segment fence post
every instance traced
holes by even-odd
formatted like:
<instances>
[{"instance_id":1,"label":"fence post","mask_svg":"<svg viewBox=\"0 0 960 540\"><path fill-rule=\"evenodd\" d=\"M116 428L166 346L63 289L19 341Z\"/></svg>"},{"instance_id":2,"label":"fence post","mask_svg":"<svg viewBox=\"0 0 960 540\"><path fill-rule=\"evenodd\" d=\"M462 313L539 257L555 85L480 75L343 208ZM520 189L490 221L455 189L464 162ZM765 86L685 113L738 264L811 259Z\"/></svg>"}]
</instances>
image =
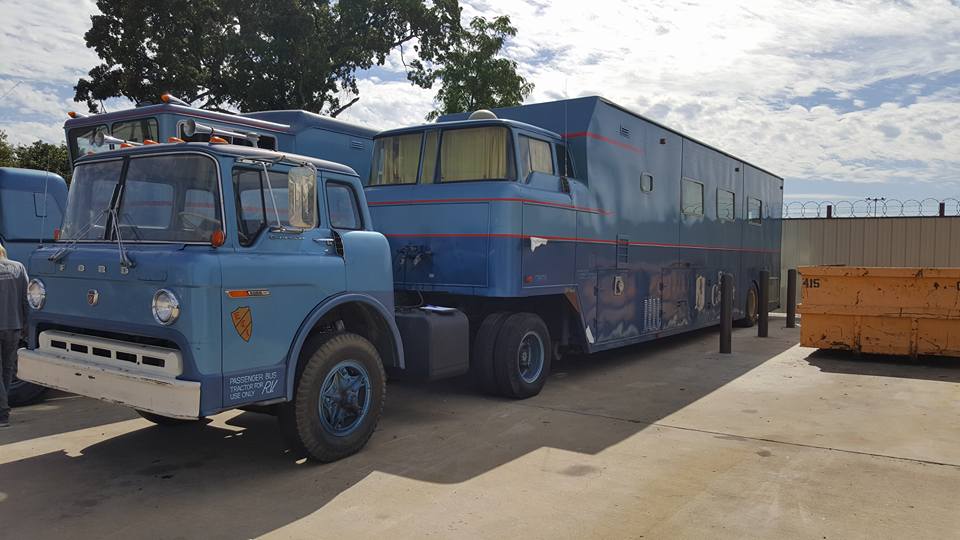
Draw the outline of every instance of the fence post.
<instances>
[{"instance_id":1,"label":"fence post","mask_svg":"<svg viewBox=\"0 0 960 540\"><path fill-rule=\"evenodd\" d=\"M946 213L946 203L944 202L940 202L939 205L939 217L945 217Z\"/></svg>"},{"instance_id":2,"label":"fence post","mask_svg":"<svg viewBox=\"0 0 960 540\"><path fill-rule=\"evenodd\" d=\"M796 328L796 323L797 288L797 269L789 269L788 272L787 297L786 316L786 328Z\"/></svg>"},{"instance_id":3,"label":"fence post","mask_svg":"<svg viewBox=\"0 0 960 540\"><path fill-rule=\"evenodd\" d=\"M828 219L833 217L833 206L831 205L827 205L826 210L826 216Z\"/></svg>"},{"instance_id":4,"label":"fence post","mask_svg":"<svg viewBox=\"0 0 960 540\"><path fill-rule=\"evenodd\" d=\"M721 323L720 346L719 352L723 354L730 354L732 350L733 283L732 275L724 272L721 277Z\"/></svg>"},{"instance_id":5,"label":"fence post","mask_svg":"<svg viewBox=\"0 0 960 540\"><path fill-rule=\"evenodd\" d=\"M767 270L760 271L759 284L758 319L758 337L768 337L769 313L769 284L770 272Z\"/></svg>"}]
</instances>

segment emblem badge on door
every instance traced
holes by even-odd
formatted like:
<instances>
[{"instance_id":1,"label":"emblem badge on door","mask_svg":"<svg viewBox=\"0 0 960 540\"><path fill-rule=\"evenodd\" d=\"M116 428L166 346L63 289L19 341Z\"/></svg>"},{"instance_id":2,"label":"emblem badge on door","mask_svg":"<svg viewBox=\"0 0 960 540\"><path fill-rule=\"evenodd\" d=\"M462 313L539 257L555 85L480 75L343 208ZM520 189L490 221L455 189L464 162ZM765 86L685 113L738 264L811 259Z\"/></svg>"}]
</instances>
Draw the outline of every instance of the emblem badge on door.
<instances>
[{"instance_id":1,"label":"emblem badge on door","mask_svg":"<svg viewBox=\"0 0 960 540\"><path fill-rule=\"evenodd\" d=\"M99 292L95 289L91 289L87 291L86 299L89 306L96 306L99 301Z\"/></svg>"},{"instance_id":2,"label":"emblem badge on door","mask_svg":"<svg viewBox=\"0 0 960 540\"><path fill-rule=\"evenodd\" d=\"M246 342L250 340L252 333L252 315L249 307L239 307L231 312L232 323L239 336Z\"/></svg>"}]
</instances>

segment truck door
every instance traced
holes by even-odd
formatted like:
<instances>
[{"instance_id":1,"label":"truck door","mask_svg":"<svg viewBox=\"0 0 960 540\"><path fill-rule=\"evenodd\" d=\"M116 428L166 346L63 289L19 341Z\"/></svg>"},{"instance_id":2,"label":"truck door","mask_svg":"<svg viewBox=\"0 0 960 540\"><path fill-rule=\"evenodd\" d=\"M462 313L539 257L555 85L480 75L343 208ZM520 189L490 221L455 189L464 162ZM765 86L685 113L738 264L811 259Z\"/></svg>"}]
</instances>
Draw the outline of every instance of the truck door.
<instances>
[{"instance_id":1,"label":"truck door","mask_svg":"<svg viewBox=\"0 0 960 540\"><path fill-rule=\"evenodd\" d=\"M232 175L233 197L238 219L238 235L236 251L221 249L223 294L222 299L222 339L223 405L227 407L281 396L285 389L285 361L290 345L303 320L324 299L344 290L346 283L343 259L338 253L329 224L321 221L314 227L297 227L288 217L288 168L273 167L267 183L261 169L237 167ZM319 206L321 199L315 188L311 194Z\"/></svg>"}]
</instances>

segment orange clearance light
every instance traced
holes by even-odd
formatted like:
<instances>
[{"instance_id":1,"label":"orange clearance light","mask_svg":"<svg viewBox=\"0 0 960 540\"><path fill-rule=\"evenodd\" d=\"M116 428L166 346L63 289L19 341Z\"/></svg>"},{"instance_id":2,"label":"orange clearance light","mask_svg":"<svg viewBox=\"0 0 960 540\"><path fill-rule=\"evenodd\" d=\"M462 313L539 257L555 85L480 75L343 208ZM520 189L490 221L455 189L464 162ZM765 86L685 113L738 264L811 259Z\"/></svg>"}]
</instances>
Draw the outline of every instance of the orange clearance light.
<instances>
[{"instance_id":1,"label":"orange clearance light","mask_svg":"<svg viewBox=\"0 0 960 540\"><path fill-rule=\"evenodd\" d=\"M78 116L78 114L74 111L70 111L69 110L68 115L70 118L77 118Z\"/></svg>"},{"instance_id":2,"label":"orange clearance light","mask_svg":"<svg viewBox=\"0 0 960 540\"><path fill-rule=\"evenodd\" d=\"M121 149L130 148L134 147L134 145L129 143L123 142L125 143L121 143L120 146Z\"/></svg>"},{"instance_id":3,"label":"orange clearance light","mask_svg":"<svg viewBox=\"0 0 960 540\"><path fill-rule=\"evenodd\" d=\"M217 230L211 233L210 239L210 243L212 247L217 248L225 244L225 233L221 230Z\"/></svg>"},{"instance_id":4,"label":"orange clearance light","mask_svg":"<svg viewBox=\"0 0 960 540\"><path fill-rule=\"evenodd\" d=\"M145 145L152 145L159 144L158 142L150 139L145 139L142 144Z\"/></svg>"},{"instance_id":5,"label":"orange clearance light","mask_svg":"<svg viewBox=\"0 0 960 540\"><path fill-rule=\"evenodd\" d=\"M177 137L170 136L172 137L168 137L167 142L170 143L182 143L186 142L182 139Z\"/></svg>"},{"instance_id":6,"label":"orange clearance light","mask_svg":"<svg viewBox=\"0 0 960 540\"><path fill-rule=\"evenodd\" d=\"M218 136L211 136L209 140L209 143L214 144L227 144L228 142L227 140Z\"/></svg>"},{"instance_id":7,"label":"orange clearance light","mask_svg":"<svg viewBox=\"0 0 960 540\"><path fill-rule=\"evenodd\" d=\"M162 93L160 97L161 101L165 103L169 103L171 96L169 93Z\"/></svg>"}]
</instances>

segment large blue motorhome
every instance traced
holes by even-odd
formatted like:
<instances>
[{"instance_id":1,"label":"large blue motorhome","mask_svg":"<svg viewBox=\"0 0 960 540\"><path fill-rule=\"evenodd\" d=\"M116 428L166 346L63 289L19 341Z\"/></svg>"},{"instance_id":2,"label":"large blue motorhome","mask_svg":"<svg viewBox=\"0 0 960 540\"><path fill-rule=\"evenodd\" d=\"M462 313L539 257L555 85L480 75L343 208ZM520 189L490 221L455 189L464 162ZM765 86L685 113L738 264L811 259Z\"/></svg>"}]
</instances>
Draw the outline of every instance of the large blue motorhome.
<instances>
[{"instance_id":1,"label":"large blue motorhome","mask_svg":"<svg viewBox=\"0 0 960 540\"><path fill-rule=\"evenodd\" d=\"M28 265L29 254L42 242L53 242L56 230L60 227L67 197L67 185L63 178L54 173L30 169L0 167L0 242L6 250L9 258ZM22 405L38 399L44 393L42 387L14 379L9 398L11 405Z\"/></svg>"},{"instance_id":2,"label":"large blue motorhome","mask_svg":"<svg viewBox=\"0 0 960 540\"><path fill-rule=\"evenodd\" d=\"M131 109L92 115L70 113L72 118L66 121L64 128L72 163L81 156L114 150L123 142L139 144L145 141L166 142L174 138L189 142L207 142L212 134L236 145L256 146L263 149L294 153L338 162L352 168L365 177L369 167L374 130L302 110L261 111L235 114L194 108L169 94L163 94L159 104L143 104ZM98 131L114 139L113 144L100 144L96 136ZM202 126L199 130L194 126L198 123Z\"/></svg>"},{"instance_id":3,"label":"large blue motorhome","mask_svg":"<svg viewBox=\"0 0 960 540\"><path fill-rule=\"evenodd\" d=\"M511 397L527 397L539 393L549 372L551 359L569 349L592 353L718 324L720 316L720 276L727 272L735 277L735 317L748 326L757 318L760 271L780 272L782 178L597 96L442 117L438 123L385 131L376 137L371 172L366 193L375 225L391 242L395 288L408 292L409 302L439 303L458 307L470 317L472 341L471 370L483 389Z\"/></svg>"}]
</instances>

